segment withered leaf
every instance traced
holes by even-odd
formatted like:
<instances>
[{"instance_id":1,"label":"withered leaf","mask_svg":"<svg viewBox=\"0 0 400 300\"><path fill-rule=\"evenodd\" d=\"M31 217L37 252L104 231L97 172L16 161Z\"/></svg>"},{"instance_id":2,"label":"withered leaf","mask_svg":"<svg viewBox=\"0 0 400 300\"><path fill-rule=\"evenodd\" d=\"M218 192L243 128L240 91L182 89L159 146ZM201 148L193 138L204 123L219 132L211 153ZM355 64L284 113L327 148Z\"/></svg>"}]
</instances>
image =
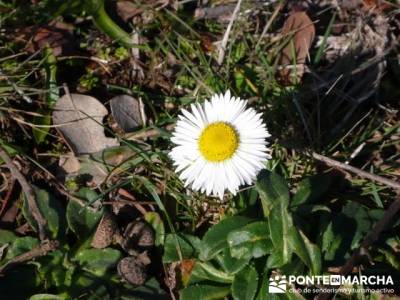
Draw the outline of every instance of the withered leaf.
<instances>
[{"instance_id":1,"label":"withered leaf","mask_svg":"<svg viewBox=\"0 0 400 300\"><path fill-rule=\"evenodd\" d=\"M306 13L302 11L292 13L285 22L282 29L282 34L285 39L289 38L289 41L281 53L279 64L282 68L279 73L279 76L283 83L289 85L289 84L298 83L302 78L304 71L304 66L309 53L309 50L315 37L315 27L313 23Z\"/></svg>"},{"instance_id":2,"label":"withered leaf","mask_svg":"<svg viewBox=\"0 0 400 300\"><path fill-rule=\"evenodd\" d=\"M74 40L70 29L66 24L59 23L52 25L48 25L42 26L36 29L33 33L33 38L30 45L29 44L28 50L35 51L47 47L51 48L55 56L66 55L73 53L73 42Z\"/></svg>"},{"instance_id":3,"label":"withered leaf","mask_svg":"<svg viewBox=\"0 0 400 300\"><path fill-rule=\"evenodd\" d=\"M143 12L143 8L142 8L137 4L134 3L130 1L118 1L116 4L117 12L120 17L126 22L137 15L141 14Z\"/></svg>"}]
</instances>

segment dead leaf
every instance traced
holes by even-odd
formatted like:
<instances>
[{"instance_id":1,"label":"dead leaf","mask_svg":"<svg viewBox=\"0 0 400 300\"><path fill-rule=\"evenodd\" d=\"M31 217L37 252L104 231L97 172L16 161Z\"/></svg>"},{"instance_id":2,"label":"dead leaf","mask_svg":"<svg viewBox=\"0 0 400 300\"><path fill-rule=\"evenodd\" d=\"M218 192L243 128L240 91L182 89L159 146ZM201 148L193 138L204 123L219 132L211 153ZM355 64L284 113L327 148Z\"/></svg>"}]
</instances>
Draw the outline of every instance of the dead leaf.
<instances>
[{"instance_id":1,"label":"dead leaf","mask_svg":"<svg viewBox=\"0 0 400 300\"><path fill-rule=\"evenodd\" d=\"M117 139L105 137L104 130L102 125L103 119L108 113L107 109L98 100L93 97L79 94L71 94L69 95L65 95L58 99L53 112L53 123L63 135L69 145L76 155L87 154L98 152L106 148L119 145Z\"/></svg>"},{"instance_id":2,"label":"dead leaf","mask_svg":"<svg viewBox=\"0 0 400 300\"><path fill-rule=\"evenodd\" d=\"M30 44L27 49L33 52L48 47L52 48L54 56L57 56L70 54L73 50L73 40L70 28L66 24L60 23L53 25L48 25L42 26L36 29L33 33L33 38Z\"/></svg>"},{"instance_id":3,"label":"dead leaf","mask_svg":"<svg viewBox=\"0 0 400 300\"><path fill-rule=\"evenodd\" d=\"M140 100L136 99L131 96L127 95L121 95L115 97L110 100L111 111L114 119L123 130L126 133L135 131L138 127L142 127L145 123L145 117L144 113L143 106Z\"/></svg>"},{"instance_id":4,"label":"dead leaf","mask_svg":"<svg viewBox=\"0 0 400 300\"><path fill-rule=\"evenodd\" d=\"M137 15L141 14L144 11L141 7L134 3L130 1L118 1L116 4L117 12L120 17L126 22L128 21Z\"/></svg>"},{"instance_id":5,"label":"dead leaf","mask_svg":"<svg viewBox=\"0 0 400 300\"><path fill-rule=\"evenodd\" d=\"M279 76L283 83L283 84L288 85L298 83L301 79L304 73L304 68L309 52L311 46L315 36L315 27L313 23L306 13L301 11L292 13L285 22L282 29L282 34L284 38L291 37L288 43L281 53L279 64L282 68L279 73Z\"/></svg>"},{"instance_id":6,"label":"dead leaf","mask_svg":"<svg viewBox=\"0 0 400 300\"><path fill-rule=\"evenodd\" d=\"M73 174L78 172L80 168L80 163L78 159L78 158L75 157L72 152L65 155L61 155L59 161L59 167L67 174Z\"/></svg>"},{"instance_id":7,"label":"dead leaf","mask_svg":"<svg viewBox=\"0 0 400 300\"><path fill-rule=\"evenodd\" d=\"M183 259L180 264L180 266L182 282L183 282L185 286L189 281L192 271L195 266L196 260L194 259Z\"/></svg>"},{"instance_id":8,"label":"dead leaf","mask_svg":"<svg viewBox=\"0 0 400 300\"><path fill-rule=\"evenodd\" d=\"M365 9L370 10L375 10L378 12L383 12L388 10L393 9L399 8L399 6L395 4L388 1L380 0L363 0L363 2Z\"/></svg>"}]
</instances>

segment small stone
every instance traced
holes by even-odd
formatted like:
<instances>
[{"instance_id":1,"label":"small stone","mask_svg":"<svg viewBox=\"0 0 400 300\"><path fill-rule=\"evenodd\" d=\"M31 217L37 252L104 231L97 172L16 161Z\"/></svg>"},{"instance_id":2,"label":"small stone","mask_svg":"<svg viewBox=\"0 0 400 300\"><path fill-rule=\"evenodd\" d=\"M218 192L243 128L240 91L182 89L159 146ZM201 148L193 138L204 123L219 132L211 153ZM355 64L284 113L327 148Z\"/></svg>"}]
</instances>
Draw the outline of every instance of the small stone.
<instances>
[{"instance_id":1,"label":"small stone","mask_svg":"<svg viewBox=\"0 0 400 300\"><path fill-rule=\"evenodd\" d=\"M117 268L118 270L119 275L129 283L133 285L138 286L142 285L146 282L147 278L147 267L137 258L132 256L130 257L126 257L122 259L119 263Z\"/></svg>"}]
</instances>

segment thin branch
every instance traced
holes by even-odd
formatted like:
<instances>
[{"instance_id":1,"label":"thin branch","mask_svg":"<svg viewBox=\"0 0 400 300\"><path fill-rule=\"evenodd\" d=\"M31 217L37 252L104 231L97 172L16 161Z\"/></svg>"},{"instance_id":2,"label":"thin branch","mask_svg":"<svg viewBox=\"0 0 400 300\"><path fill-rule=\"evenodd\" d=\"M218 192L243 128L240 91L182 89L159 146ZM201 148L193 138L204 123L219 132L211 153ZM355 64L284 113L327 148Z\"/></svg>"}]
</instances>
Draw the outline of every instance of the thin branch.
<instances>
[{"instance_id":1,"label":"thin branch","mask_svg":"<svg viewBox=\"0 0 400 300\"><path fill-rule=\"evenodd\" d=\"M4 148L0 144L0 156L3 160L10 171L11 171L12 177L18 181L25 195L28 202L28 205L33 217L37 223L38 227L39 237L41 241L46 240L46 235L45 228L47 221L43 217L40 211L36 202L36 196L34 191L23 175L14 164Z\"/></svg>"},{"instance_id":2,"label":"thin branch","mask_svg":"<svg viewBox=\"0 0 400 300\"><path fill-rule=\"evenodd\" d=\"M228 41L230 32L232 28L234 22L237 17L239 10L240 12L240 8L242 1L243 0L238 0L234 11L232 15L221 43L219 50L218 58L217 61L218 65L221 65L224 59L225 55L226 48Z\"/></svg>"},{"instance_id":3,"label":"thin branch","mask_svg":"<svg viewBox=\"0 0 400 300\"><path fill-rule=\"evenodd\" d=\"M50 252L55 250L59 246L59 242L57 241L48 241L50 242L45 242L29 251L17 256L13 258L8 262L4 265L0 267L0 275L4 275L5 272L9 269L15 266L32 260L39 257L46 255Z\"/></svg>"},{"instance_id":4,"label":"thin branch","mask_svg":"<svg viewBox=\"0 0 400 300\"><path fill-rule=\"evenodd\" d=\"M381 176L372 174L355 167L349 165L332 159L314 152L313 151L312 156L313 158L322 162L323 162L332 167L348 171L357 175L360 177L369 179L373 181L378 182L387 186L391 187L395 189L400 189L400 183Z\"/></svg>"}]
</instances>

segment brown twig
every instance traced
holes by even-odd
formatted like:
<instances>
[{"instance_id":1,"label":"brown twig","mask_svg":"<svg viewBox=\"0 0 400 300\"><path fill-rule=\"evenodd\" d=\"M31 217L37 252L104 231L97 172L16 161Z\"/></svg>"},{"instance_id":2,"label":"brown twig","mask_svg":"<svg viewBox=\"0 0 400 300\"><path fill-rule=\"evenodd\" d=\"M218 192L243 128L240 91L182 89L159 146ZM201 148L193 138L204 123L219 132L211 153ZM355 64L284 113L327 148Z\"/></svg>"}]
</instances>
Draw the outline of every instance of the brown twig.
<instances>
[{"instance_id":1,"label":"brown twig","mask_svg":"<svg viewBox=\"0 0 400 300\"><path fill-rule=\"evenodd\" d=\"M28 205L33 217L36 221L38 226L39 237L41 241L45 241L46 237L45 227L47 222L43 217L40 211L36 202L36 196L34 191L23 175L14 164L4 148L0 144L0 156L3 160L11 172L13 178L18 181L27 199Z\"/></svg>"},{"instance_id":2,"label":"brown twig","mask_svg":"<svg viewBox=\"0 0 400 300\"><path fill-rule=\"evenodd\" d=\"M8 262L4 265L0 267L0 275L2 275L10 268L23 263L30 261L34 259L45 255L50 252L55 250L59 245L59 241L49 241L44 243L43 243L29 251L17 256L13 258Z\"/></svg>"},{"instance_id":3,"label":"brown twig","mask_svg":"<svg viewBox=\"0 0 400 300\"><path fill-rule=\"evenodd\" d=\"M0 218L3 214L3 213L5 210L11 197L12 193L14 189L15 181L15 179L13 179L8 189L4 198L4 200L1 207L0 212Z\"/></svg>"},{"instance_id":4,"label":"brown twig","mask_svg":"<svg viewBox=\"0 0 400 300\"><path fill-rule=\"evenodd\" d=\"M373 181L378 182L395 189L400 189L400 183L381 176L369 173L358 168L349 165L332 159L314 152L313 151L312 156L313 158L322 162L323 162L332 167L348 171L357 175L360 177L369 179Z\"/></svg>"}]
</instances>

